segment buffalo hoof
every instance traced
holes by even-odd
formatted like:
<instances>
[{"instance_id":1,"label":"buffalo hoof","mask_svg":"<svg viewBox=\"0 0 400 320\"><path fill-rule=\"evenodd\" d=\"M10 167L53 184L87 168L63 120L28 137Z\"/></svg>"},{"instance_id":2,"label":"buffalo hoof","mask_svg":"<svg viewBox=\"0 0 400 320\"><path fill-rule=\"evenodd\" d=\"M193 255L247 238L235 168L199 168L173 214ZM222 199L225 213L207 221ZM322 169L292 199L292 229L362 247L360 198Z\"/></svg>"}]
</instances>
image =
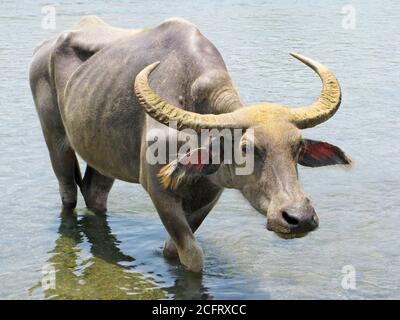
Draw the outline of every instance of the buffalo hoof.
<instances>
[{"instance_id":1,"label":"buffalo hoof","mask_svg":"<svg viewBox=\"0 0 400 320\"><path fill-rule=\"evenodd\" d=\"M107 208L105 207L99 207L87 206L87 209L97 215L102 215L106 214L107 210Z\"/></svg>"},{"instance_id":2,"label":"buffalo hoof","mask_svg":"<svg viewBox=\"0 0 400 320\"><path fill-rule=\"evenodd\" d=\"M194 241L190 241L192 242L188 244L185 249L179 250L178 251L180 261L189 271L196 272L201 272L203 268L203 251L201 247Z\"/></svg>"},{"instance_id":3,"label":"buffalo hoof","mask_svg":"<svg viewBox=\"0 0 400 320\"><path fill-rule=\"evenodd\" d=\"M163 253L166 258L171 259L177 259L179 258L178 251L174 242L170 237L169 239L165 241L164 246Z\"/></svg>"}]
</instances>

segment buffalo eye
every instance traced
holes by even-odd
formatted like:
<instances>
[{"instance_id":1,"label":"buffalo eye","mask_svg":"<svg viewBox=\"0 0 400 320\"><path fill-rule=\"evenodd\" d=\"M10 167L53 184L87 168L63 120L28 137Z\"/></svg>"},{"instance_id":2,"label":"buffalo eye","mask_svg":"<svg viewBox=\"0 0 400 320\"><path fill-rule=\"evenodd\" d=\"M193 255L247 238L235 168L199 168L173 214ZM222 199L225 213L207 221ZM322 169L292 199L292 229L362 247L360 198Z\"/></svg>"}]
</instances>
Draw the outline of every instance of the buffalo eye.
<instances>
[{"instance_id":1,"label":"buffalo eye","mask_svg":"<svg viewBox=\"0 0 400 320\"><path fill-rule=\"evenodd\" d=\"M246 156L248 154L254 154L254 157L259 159L263 159L265 155L265 153L259 148L255 146L252 146L246 143L242 144L242 152L243 156Z\"/></svg>"}]
</instances>

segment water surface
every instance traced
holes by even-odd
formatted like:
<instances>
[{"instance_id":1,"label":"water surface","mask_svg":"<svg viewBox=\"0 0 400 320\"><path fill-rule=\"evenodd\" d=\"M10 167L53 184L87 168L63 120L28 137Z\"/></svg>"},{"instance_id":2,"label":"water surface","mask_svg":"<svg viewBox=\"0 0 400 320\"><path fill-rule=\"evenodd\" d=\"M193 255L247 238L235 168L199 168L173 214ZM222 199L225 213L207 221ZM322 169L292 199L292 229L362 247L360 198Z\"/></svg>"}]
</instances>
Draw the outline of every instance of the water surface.
<instances>
[{"instance_id":1,"label":"water surface","mask_svg":"<svg viewBox=\"0 0 400 320\"><path fill-rule=\"evenodd\" d=\"M197 1L192 3L177 1L104 1L88 2L59 0L56 5L57 17L55 30L43 30L41 8L49 2L33 1L0 1L0 186L1 190L0 237L0 298L53 299L137 299L156 298L241 299L318 298L329 299L400 298L399 216L400 200L399 102L400 46L399 32L400 6L399 1L352 1L356 14L356 29L343 29L341 10L349 1L307 1L273 1ZM266 230L264 217L255 212L235 190L226 190L215 208L198 231L197 236L205 252L205 269L202 275L189 274L179 265L163 258L161 249L166 233L148 196L139 185L117 182L110 193L108 217L96 216L85 210L81 197L75 214L61 212L57 182L53 173L28 85L27 71L33 49L39 42L69 28L81 15L97 15L115 26L131 28L151 27L172 16L181 16L195 23L221 52L244 101L248 104L263 101L281 102L291 106L307 105L317 97L321 86L318 77L306 67L289 56L288 52L295 51L321 61L332 69L340 81L343 92L343 104L335 117L321 126L304 132L306 137L325 140L338 145L355 159L356 165L351 171L334 168L300 168L300 176L305 190L313 200L320 217L320 229L304 238L287 241ZM356 269L356 290L342 289L342 269L347 264ZM43 289L43 271L51 266L56 270L56 288Z\"/></svg>"}]
</instances>

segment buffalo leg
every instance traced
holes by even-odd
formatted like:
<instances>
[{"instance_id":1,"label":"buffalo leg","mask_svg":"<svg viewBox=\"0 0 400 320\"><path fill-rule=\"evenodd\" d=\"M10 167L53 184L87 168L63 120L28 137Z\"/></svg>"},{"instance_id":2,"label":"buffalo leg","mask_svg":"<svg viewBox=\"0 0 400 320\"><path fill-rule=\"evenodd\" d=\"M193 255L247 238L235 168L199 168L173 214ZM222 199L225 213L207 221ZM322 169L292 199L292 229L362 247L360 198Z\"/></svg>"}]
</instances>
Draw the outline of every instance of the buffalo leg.
<instances>
[{"instance_id":1,"label":"buffalo leg","mask_svg":"<svg viewBox=\"0 0 400 320\"><path fill-rule=\"evenodd\" d=\"M108 195L110 191L114 181L114 179L103 175L91 167L87 166L81 187L81 191L83 195L87 208L97 213L103 213L107 211L107 203Z\"/></svg>"},{"instance_id":2,"label":"buffalo leg","mask_svg":"<svg viewBox=\"0 0 400 320\"><path fill-rule=\"evenodd\" d=\"M213 200L201 208L193 212L186 213L186 218L191 229L194 234L214 206L219 198L221 191L217 191L215 197ZM170 258L178 258L178 252L175 243L171 237L166 240L164 247L164 255Z\"/></svg>"},{"instance_id":3,"label":"buffalo leg","mask_svg":"<svg viewBox=\"0 0 400 320\"><path fill-rule=\"evenodd\" d=\"M77 184L80 184L81 176L78 162L74 151L68 146L59 146L55 140L51 138L46 140L50 155L52 166L59 183L59 190L63 206L66 209L72 209L76 207L77 201Z\"/></svg>"},{"instance_id":4,"label":"buffalo leg","mask_svg":"<svg viewBox=\"0 0 400 320\"><path fill-rule=\"evenodd\" d=\"M197 242L194 236L190 226L187 221L185 214L179 202L175 199L164 194L158 194L150 193L154 204L166 229L176 246L180 262L190 271L197 272L201 272L203 265L203 251Z\"/></svg>"},{"instance_id":5,"label":"buffalo leg","mask_svg":"<svg viewBox=\"0 0 400 320\"><path fill-rule=\"evenodd\" d=\"M81 175L78 162L74 151L71 147L65 132L62 120L56 103L51 92L50 86L46 81L40 79L32 79L31 84L33 94L37 111L40 121L43 133L48 149L53 170L58 180L60 194L62 202L64 208L69 209L75 208L77 203L77 186L81 181Z\"/></svg>"}]
</instances>

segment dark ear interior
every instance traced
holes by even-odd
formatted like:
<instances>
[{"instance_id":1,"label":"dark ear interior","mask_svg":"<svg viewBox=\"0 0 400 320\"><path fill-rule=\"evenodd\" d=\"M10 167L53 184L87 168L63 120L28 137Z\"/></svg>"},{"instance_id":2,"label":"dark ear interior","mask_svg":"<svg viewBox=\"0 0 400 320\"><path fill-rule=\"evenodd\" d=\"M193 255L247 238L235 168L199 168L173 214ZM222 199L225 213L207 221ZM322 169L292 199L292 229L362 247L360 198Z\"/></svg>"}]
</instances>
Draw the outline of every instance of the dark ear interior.
<instances>
[{"instance_id":1,"label":"dark ear interior","mask_svg":"<svg viewBox=\"0 0 400 320\"><path fill-rule=\"evenodd\" d=\"M332 165L351 165L352 161L340 148L334 145L325 142L307 139L303 139L303 146L300 152L299 156L298 163L304 166L313 167L318 167Z\"/></svg>"}]
</instances>

